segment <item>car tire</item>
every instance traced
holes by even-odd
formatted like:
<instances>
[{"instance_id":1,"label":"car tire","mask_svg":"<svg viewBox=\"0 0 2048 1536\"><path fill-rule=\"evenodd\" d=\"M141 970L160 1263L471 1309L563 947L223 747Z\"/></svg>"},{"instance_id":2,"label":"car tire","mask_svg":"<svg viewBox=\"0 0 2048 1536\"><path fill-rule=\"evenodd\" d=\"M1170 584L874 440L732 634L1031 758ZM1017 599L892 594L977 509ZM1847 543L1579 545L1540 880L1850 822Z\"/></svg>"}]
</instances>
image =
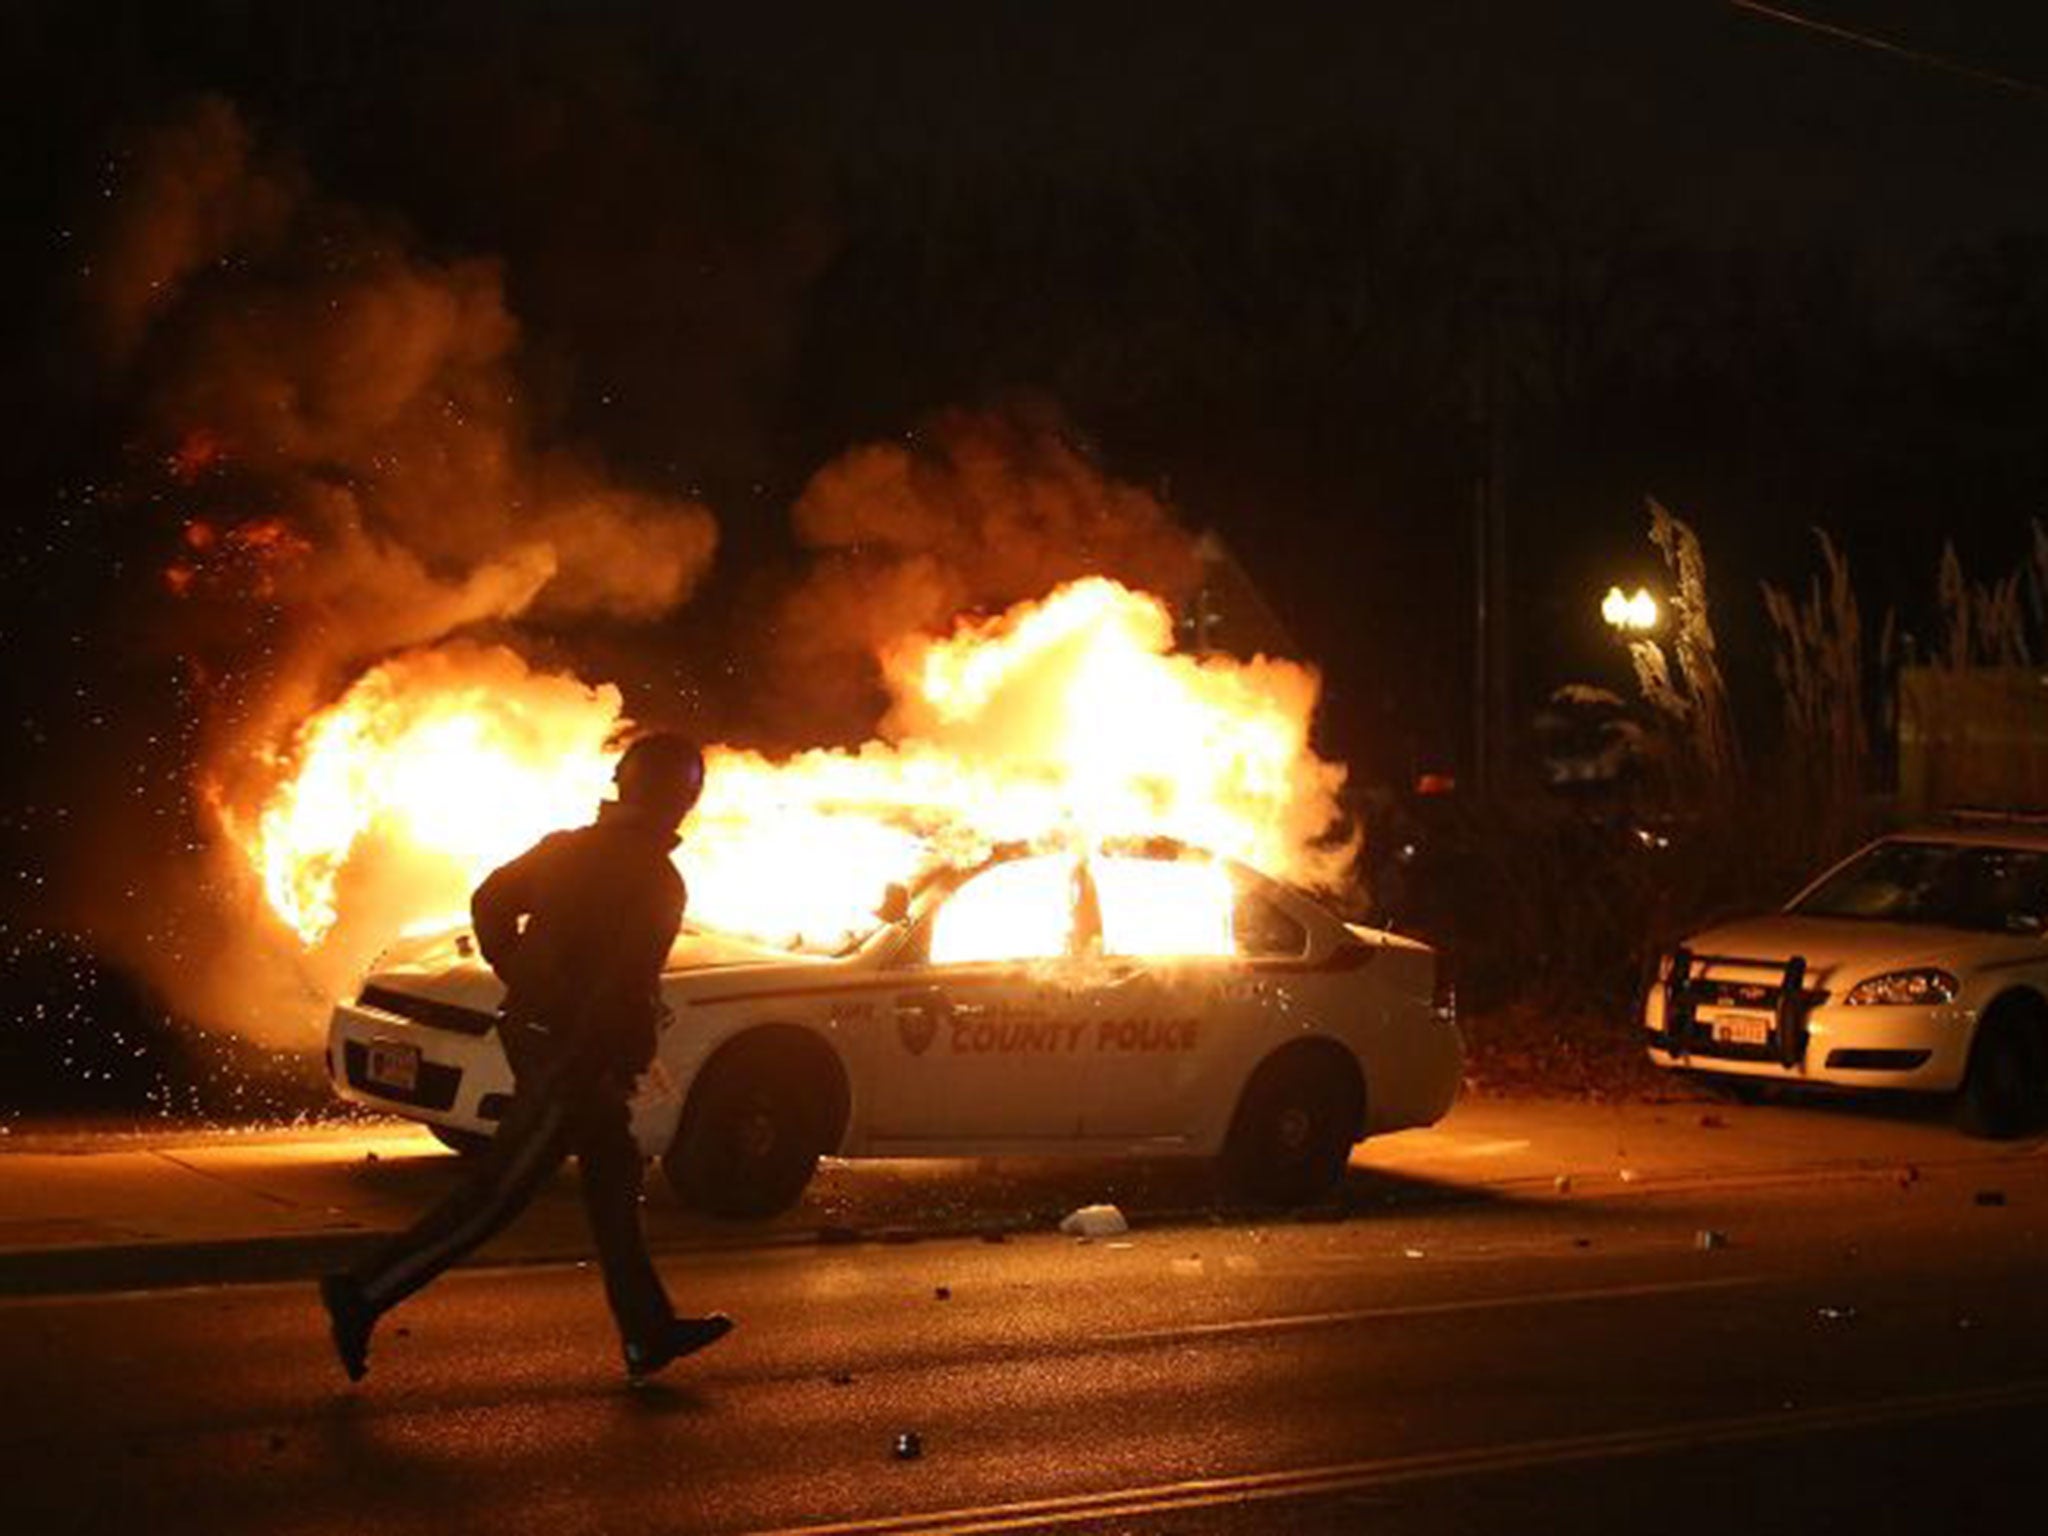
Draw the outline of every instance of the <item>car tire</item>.
<instances>
[{"instance_id":1,"label":"car tire","mask_svg":"<svg viewBox=\"0 0 2048 1536\"><path fill-rule=\"evenodd\" d=\"M1983 1021L1974 1040L1958 1106L1958 1123L1971 1135L2001 1140L2020 1135L2048 1123L2048 1021L2039 1009L1995 1009Z\"/></svg>"},{"instance_id":2,"label":"car tire","mask_svg":"<svg viewBox=\"0 0 2048 1536\"><path fill-rule=\"evenodd\" d=\"M693 1090L677 1134L661 1161L672 1190L687 1208L727 1218L761 1218L786 1210L799 1200L825 1148L823 1105L810 1073L783 1051L745 1050L712 1063Z\"/></svg>"},{"instance_id":3,"label":"car tire","mask_svg":"<svg viewBox=\"0 0 2048 1536\"><path fill-rule=\"evenodd\" d=\"M1223 1152L1222 1169L1227 1194L1266 1205L1303 1205L1325 1198L1341 1183L1360 1119L1357 1089L1326 1060L1304 1056L1269 1061L1254 1074L1241 1099Z\"/></svg>"},{"instance_id":4,"label":"car tire","mask_svg":"<svg viewBox=\"0 0 2048 1536\"><path fill-rule=\"evenodd\" d=\"M427 1128L432 1136L449 1150L466 1159L472 1159L482 1155L492 1146L493 1138L488 1134L458 1129L435 1124L428 1124Z\"/></svg>"}]
</instances>

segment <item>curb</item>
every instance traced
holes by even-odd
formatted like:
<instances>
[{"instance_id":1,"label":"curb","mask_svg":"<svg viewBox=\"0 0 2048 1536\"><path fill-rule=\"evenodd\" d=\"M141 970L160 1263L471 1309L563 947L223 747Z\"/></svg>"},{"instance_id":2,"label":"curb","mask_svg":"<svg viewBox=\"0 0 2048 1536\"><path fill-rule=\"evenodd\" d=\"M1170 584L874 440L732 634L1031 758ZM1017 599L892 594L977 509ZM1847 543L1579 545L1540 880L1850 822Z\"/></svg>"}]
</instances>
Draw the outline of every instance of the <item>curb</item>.
<instances>
[{"instance_id":1,"label":"curb","mask_svg":"<svg viewBox=\"0 0 2048 1536\"><path fill-rule=\"evenodd\" d=\"M0 1249L0 1301L311 1280L364 1258L397 1230L380 1228L265 1236ZM1214 1206L1131 1209L1133 1229L1161 1230L1236 1221L1301 1224L1345 1222L1406 1211L1445 1209L1497 1201L1564 1204L1586 1199L1695 1193L1711 1190L1867 1181L1892 1177L1900 1164L1865 1159L1776 1169L1669 1170L1620 1179L1613 1170L1578 1171L1576 1190L1553 1194L1548 1178L1512 1177L1480 1185L1409 1189L1368 1202L1345 1201L1293 1210ZM831 1224L691 1236L649 1244L655 1258L695 1254L729 1255L754 1251L975 1239L997 1242L1033 1235L1057 1237L1056 1219L1040 1211L1013 1218L852 1227ZM482 1255L457 1266L466 1269L500 1269L579 1262L593 1258L586 1240L565 1245ZM2030 1160L2029 1152L1991 1159L1921 1159L1916 1169L1948 1173L1970 1166Z\"/></svg>"},{"instance_id":2,"label":"curb","mask_svg":"<svg viewBox=\"0 0 2048 1536\"><path fill-rule=\"evenodd\" d=\"M0 1252L0 1298L13 1299L174 1289L219 1284L245 1284L311 1279L330 1270L345 1267L370 1251L386 1234L369 1232L339 1234L63 1247Z\"/></svg>"},{"instance_id":3,"label":"curb","mask_svg":"<svg viewBox=\"0 0 2048 1536\"><path fill-rule=\"evenodd\" d=\"M182 1242L174 1240L0 1250L0 1301L245 1284L309 1281L361 1259L392 1236L395 1228ZM759 1251L971 1240L998 1243L1035 1235L1069 1242L1043 1212L1016 1219L900 1224L861 1228L828 1224L650 1242L652 1256L728 1255ZM1279 1209L1208 1207L1131 1210L1132 1229L1155 1230L1212 1225L1219 1219L1307 1224L1360 1219L1396 1208L1443 1208L1488 1200L1486 1190L1450 1188L1424 1197L1410 1192L1392 1201ZM459 1269L503 1269L594 1260L587 1241L580 1239L573 1245L480 1255L455 1266Z\"/></svg>"}]
</instances>

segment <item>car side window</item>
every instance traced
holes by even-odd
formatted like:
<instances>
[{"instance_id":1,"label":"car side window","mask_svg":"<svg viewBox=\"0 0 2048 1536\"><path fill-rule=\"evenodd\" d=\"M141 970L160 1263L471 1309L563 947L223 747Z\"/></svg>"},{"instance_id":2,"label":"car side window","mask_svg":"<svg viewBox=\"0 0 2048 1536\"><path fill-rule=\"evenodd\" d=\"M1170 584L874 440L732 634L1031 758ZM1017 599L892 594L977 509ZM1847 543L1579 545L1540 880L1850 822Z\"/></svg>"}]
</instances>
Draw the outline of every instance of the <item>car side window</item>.
<instances>
[{"instance_id":1,"label":"car side window","mask_svg":"<svg viewBox=\"0 0 2048 1536\"><path fill-rule=\"evenodd\" d=\"M1101 948L1104 955L1168 957L1228 956L1236 952L1232 934L1232 888L1228 874L1219 866L1202 860L1104 856L1090 862L1100 914Z\"/></svg>"},{"instance_id":2,"label":"car side window","mask_svg":"<svg viewBox=\"0 0 2048 1536\"><path fill-rule=\"evenodd\" d=\"M1308 946L1308 932L1305 926L1263 894L1249 889L1238 892L1233 921L1237 952L1247 958L1297 958L1306 954Z\"/></svg>"},{"instance_id":3,"label":"car side window","mask_svg":"<svg viewBox=\"0 0 2048 1536\"><path fill-rule=\"evenodd\" d=\"M1960 904L1966 925L1990 931L2039 933L2047 907L2043 900L2044 874L2048 874L2048 861L2035 851L1986 847L1974 851L1964 871Z\"/></svg>"},{"instance_id":4,"label":"car side window","mask_svg":"<svg viewBox=\"0 0 2048 1536\"><path fill-rule=\"evenodd\" d=\"M1074 858L1065 854L1032 856L995 864L970 877L940 904L930 928L928 955L932 965L995 961L1056 959L1069 954L1074 931L1077 883Z\"/></svg>"}]
</instances>

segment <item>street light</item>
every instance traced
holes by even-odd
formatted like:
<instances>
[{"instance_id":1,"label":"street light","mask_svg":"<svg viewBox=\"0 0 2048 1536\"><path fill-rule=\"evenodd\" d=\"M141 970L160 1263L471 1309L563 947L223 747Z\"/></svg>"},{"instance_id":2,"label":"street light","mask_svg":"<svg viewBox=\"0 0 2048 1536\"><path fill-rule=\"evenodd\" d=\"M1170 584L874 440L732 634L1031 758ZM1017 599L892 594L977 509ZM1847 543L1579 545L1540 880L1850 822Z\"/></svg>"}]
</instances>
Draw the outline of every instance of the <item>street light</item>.
<instances>
[{"instance_id":1,"label":"street light","mask_svg":"<svg viewBox=\"0 0 2048 1536\"><path fill-rule=\"evenodd\" d=\"M1646 588L1638 587L1633 594L1625 594L1619 586L1609 588L1601 604L1601 614L1606 623L1622 634L1644 634L1656 628L1660 616L1658 602Z\"/></svg>"}]
</instances>

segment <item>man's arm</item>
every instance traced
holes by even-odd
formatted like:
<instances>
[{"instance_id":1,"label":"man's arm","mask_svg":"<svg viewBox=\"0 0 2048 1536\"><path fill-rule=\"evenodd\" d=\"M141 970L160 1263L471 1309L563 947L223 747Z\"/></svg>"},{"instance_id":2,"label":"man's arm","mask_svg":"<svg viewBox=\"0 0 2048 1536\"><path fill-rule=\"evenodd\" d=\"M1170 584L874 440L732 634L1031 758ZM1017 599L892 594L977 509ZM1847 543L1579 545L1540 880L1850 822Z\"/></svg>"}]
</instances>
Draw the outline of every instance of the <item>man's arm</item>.
<instances>
[{"instance_id":1,"label":"man's arm","mask_svg":"<svg viewBox=\"0 0 2048 1536\"><path fill-rule=\"evenodd\" d=\"M473 892L470 907L472 926L481 953L497 975L510 985L522 937L520 919L534 910L536 894L544 882L554 836L548 836L525 853L493 871Z\"/></svg>"},{"instance_id":2,"label":"man's arm","mask_svg":"<svg viewBox=\"0 0 2048 1536\"><path fill-rule=\"evenodd\" d=\"M593 958L587 990L577 1024L577 1050L585 1060L602 1062L628 1052L631 1070L638 1070L654 1047L655 1016L659 1009L658 982L678 930L687 899L680 879L670 879L620 908L605 950Z\"/></svg>"}]
</instances>

